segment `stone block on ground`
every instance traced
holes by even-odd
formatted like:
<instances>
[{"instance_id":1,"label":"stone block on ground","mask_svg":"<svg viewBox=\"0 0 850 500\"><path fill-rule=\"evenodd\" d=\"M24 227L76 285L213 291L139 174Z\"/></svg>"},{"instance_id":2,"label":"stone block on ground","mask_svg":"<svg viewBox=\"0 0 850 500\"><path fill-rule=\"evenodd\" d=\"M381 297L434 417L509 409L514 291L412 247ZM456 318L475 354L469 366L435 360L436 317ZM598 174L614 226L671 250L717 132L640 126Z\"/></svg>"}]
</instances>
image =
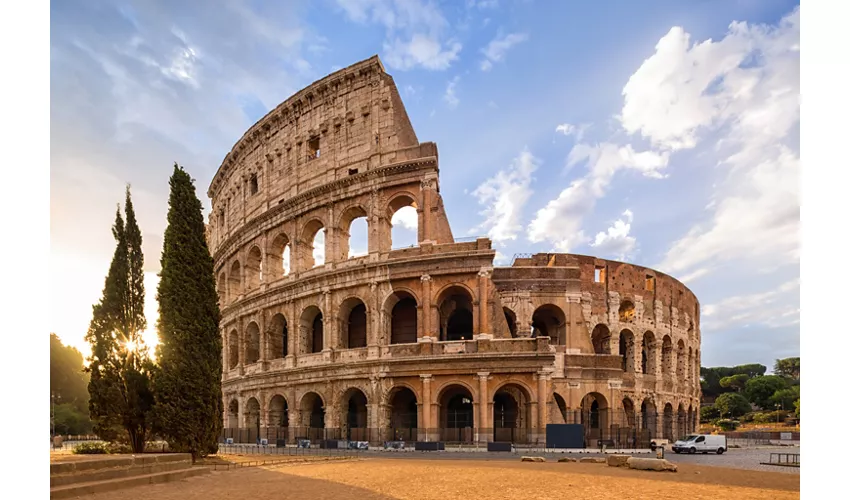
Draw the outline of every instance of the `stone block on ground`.
<instances>
[{"instance_id":1,"label":"stone block on ground","mask_svg":"<svg viewBox=\"0 0 850 500\"><path fill-rule=\"evenodd\" d=\"M602 464L606 463L606 459L603 457L582 457L579 462L582 463L591 463Z\"/></svg>"},{"instance_id":2,"label":"stone block on ground","mask_svg":"<svg viewBox=\"0 0 850 500\"><path fill-rule=\"evenodd\" d=\"M521 462L546 462L546 459L543 457L536 457L525 456L521 457Z\"/></svg>"},{"instance_id":3,"label":"stone block on ground","mask_svg":"<svg viewBox=\"0 0 850 500\"><path fill-rule=\"evenodd\" d=\"M607 465L613 467L627 467L627 460L632 457L629 455L624 455L617 454L613 455L609 455L607 458Z\"/></svg>"},{"instance_id":4,"label":"stone block on ground","mask_svg":"<svg viewBox=\"0 0 850 500\"><path fill-rule=\"evenodd\" d=\"M677 472L677 466L665 459L642 458L636 457L631 457L627 459L627 464L630 469L656 471L664 471Z\"/></svg>"},{"instance_id":5,"label":"stone block on ground","mask_svg":"<svg viewBox=\"0 0 850 500\"><path fill-rule=\"evenodd\" d=\"M563 458L559 458L558 461L559 463L570 462L577 462L577 459L573 457L561 457Z\"/></svg>"}]
</instances>

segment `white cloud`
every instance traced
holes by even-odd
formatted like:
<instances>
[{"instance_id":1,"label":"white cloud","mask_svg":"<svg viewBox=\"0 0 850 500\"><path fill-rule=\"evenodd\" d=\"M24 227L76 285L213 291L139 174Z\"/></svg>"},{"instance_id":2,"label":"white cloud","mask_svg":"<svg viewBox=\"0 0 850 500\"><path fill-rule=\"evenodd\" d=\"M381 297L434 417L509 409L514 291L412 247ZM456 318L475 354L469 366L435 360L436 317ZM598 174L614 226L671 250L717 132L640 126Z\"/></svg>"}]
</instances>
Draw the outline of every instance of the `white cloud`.
<instances>
[{"instance_id":1,"label":"white cloud","mask_svg":"<svg viewBox=\"0 0 850 500\"><path fill-rule=\"evenodd\" d=\"M634 249L636 245L636 238L629 235L630 230L633 219L633 213L628 209L623 212L623 218L614 221L613 225L604 232L597 233L594 242L589 245L597 250L597 254L601 256L611 255L620 260L624 260Z\"/></svg>"},{"instance_id":2,"label":"white cloud","mask_svg":"<svg viewBox=\"0 0 850 500\"><path fill-rule=\"evenodd\" d=\"M457 107L460 102L456 95L455 90L460 78L458 75L448 82L446 90L443 97L449 107L453 109Z\"/></svg>"},{"instance_id":3,"label":"white cloud","mask_svg":"<svg viewBox=\"0 0 850 500\"><path fill-rule=\"evenodd\" d=\"M737 327L744 327L758 325L763 327L774 328L796 324L800 322L799 295L799 278L787 282L774 289L764 292L728 297L716 303L704 305L701 310L702 319L701 326L702 331L712 331Z\"/></svg>"},{"instance_id":4,"label":"white cloud","mask_svg":"<svg viewBox=\"0 0 850 500\"><path fill-rule=\"evenodd\" d=\"M512 33L505 36L498 36L491 41L481 52L483 53L485 58L480 62L480 69L483 71L488 71L492 68L493 63L501 61L508 50L515 45L528 39L528 35L523 33Z\"/></svg>"},{"instance_id":5,"label":"white cloud","mask_svg":"<svg viewBox=\"0 0 850 500\"><path fill-rule=\"evenodd\" d=\"M325 261L325 229L323 228L314 236L313 247L313 251L314 265L319 266L323 265Z\"/></svg>"},{"instance_id":6,"label":"white cloud","mask_svg":"<svg viewBox=\"0 0 850 500\"><path fill-rule=\"evenodd\" d=\"M409 230L417 230L418 226L418 214L415 208L409 206L396 210L391 219L391 224L394 226L399 225Z\"/></svg>"},{"instance_id":7,"label":"white cloud","mask_svg":"<svg viewBox=\"0 0 850 500\"><path fill-rule=\"evenodd\" d=\"M537 212L528 229L528 237L531 242L549 241L560 251L567 252L579 245L590 242L582 229L583 218L594 208L596 200L603 197L616 172L623 170L637 170L647 177L663 178L662 170L668 165L669 153L658 153L651 151L637 152L629 145L622 147L607 142L593 147L582 143L573 147L568 157L567 166L570 167L583 162L588 163L589 171L585 176L574 181L553 200Z\"/></svg>"},{"instance_id":8,"label":"white cloud","mask_svg":"<svg viewBox=\"0 0 850 500\"><path fill-rule=\"evenodd\" d=\"M556 126L555 131L557 133L561 133L565 136L575 135L576 141L581 142L583 138L585 131L589 128L589 124L583 124L578 126L567 123L563 123Z\"/></svg>"},{"instance_id":9,"label":"white cloud","mask_svg":"<svg viewBox=\"0 0 850 500\"><path fill-rule=\"evenodd\" d=\"M701 277L707 275L711 271L707 268L699 268L688 274L678 278L679 281L687 285L689 285Z\"/></svg>"},{"instance_id":10,"label":"white cloud","mask_svg":"<svg viewBox=\"0 0 850 500\"><path fill-rule=\"evenodd\" d=\"M447 36L449 24L436 4L419 0L336 0L338 4L352 21L365 24L370 23L382 25L386 30L386 39L383 45L384 59L387 65L395 69L406 70L420 67L431 70L446 70L457 59L462 48L462 43Z\"/></svg>"},{"instance_id":11,"label":"white cloud","mask_svg":"<svg viewBox=\"0 0 850 500\"><path fill-rule=\"evenodd\" d=\"M472 193L478 200L479 204L487 206L481 213L485 218L484 222L473 230L479 230L484 229L492 240L497 243L516 239L517 234L522 231L522 210L533 192L530 186L532 179L532 175L538 167L537 161L527 149L522 151L507 170L501 170L477 187Z\"/></svg>"}]
</instances>

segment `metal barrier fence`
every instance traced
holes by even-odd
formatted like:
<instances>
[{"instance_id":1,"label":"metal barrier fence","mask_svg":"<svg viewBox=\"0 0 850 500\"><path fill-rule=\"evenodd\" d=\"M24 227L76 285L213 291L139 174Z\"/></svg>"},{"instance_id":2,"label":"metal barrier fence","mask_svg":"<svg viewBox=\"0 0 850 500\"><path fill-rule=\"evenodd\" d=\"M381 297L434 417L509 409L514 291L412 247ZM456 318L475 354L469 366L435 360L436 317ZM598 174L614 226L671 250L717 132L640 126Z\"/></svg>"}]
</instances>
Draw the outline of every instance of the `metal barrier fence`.
<instances>
[{"instance_id":1,"label":"metal barrier fence","mask_svg":"<svg viewBox=\"0 0 850 500\"><path fill-rule=\"evenodd\" d=\"M356 456L360 450L355 448L344 447L334 448L328 448L320 447L318 443L311 443L310 447L292 446L263 446L240 444L219 444L218 454L247 455L268 455L291 456L320 457L347 457Z\"/></svg>"}]
</instances>

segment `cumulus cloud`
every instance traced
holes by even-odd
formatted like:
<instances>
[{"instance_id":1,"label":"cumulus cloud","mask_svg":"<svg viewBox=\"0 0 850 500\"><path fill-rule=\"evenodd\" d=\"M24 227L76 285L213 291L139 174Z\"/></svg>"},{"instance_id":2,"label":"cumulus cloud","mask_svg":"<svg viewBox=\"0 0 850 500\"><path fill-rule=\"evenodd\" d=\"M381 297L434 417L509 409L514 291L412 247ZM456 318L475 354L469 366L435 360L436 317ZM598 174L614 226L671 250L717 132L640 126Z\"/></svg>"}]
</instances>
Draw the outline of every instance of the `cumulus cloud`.
<instances>
[{"instance_id":1,"label":"cumulus cloud","mask_svg":"<svg viewBox=\"0 0 850 500\"><path fill-rule=\"evenodd\" d=\"M606 231L597 233L594 241L590 244L597 252L601 256L612 256L617 259L623 260L635 249L636 243L636 238L630 235L630 230L633 219L633 213L627 209L622 214L623 218L616 220Z\"/></svg>"},{"instance_id":2,"label":"cumulus cloud","mask_svg":"<svg viewBox=\"0 0 850 500\"><path fill-rule=\"evenodd\" d=\"M538 167L538 161L526 148L513 161L509 168L497 172L493 177L489 178L475 189L472 194L477 198L478 202L486 207L481 213L485 218L484 222L473 230L486 230L487 235L495 242L499 243L515 239L522 230L522 210L533 192L531 188L532 175Z\"/></svg>"},{"instance_id":3,"label":"cumulus cloud","mask_svg":"<svg viewBox=\"0 0 850 500\"><path fill-rule=\"evenodd\" d=\"M585 131L589 128L589 124L583 124L578 126L567 123L563 123L556 126L555 131L557 133L561 133L565 136L569 136L574 135L577 142L581 142L583 138Z\"/></svg>"},{"instance_id":4,"label":"cumulus cloud","mask_svg":"<svg viewBox=\"0 0 850 500\"><path fill-rule=\"evenodd\" d=\"M508 50L515 45L528 40L528 35L523 33L512 33L504 36L498 36L491 41L480 51L484 54L484 58L480 64L481 71L489 71L492 67L494 63L501 61Z\"/></svg>"},{"instance_id":5,"label":"cumulus cloud","mask_svg":"<svg viewBox=\"0 0 850 500\"><path fill-rule=\"evenodd\" d=\"M604 196L615 174L622 170L634 170L647 177L663 178L662 172L669 162L669 154L650 151L636 152L631 145L623 147L608 142L593 146L581 143L573 147L568 157L567 164L568 168L584 162L589 166L587 174L571 183L556 199L550 201L537 212L528 229L528 237L531 242L550 241L558 251L567 252L579 245L590 242L582 228L583 219L594 207L597 200Z\"/></svg>"},{"instance_id":6,"label":"cumulus cloud","mask_svg":"<svg viewBox=\"0 0 850 500\"><path fill-rule=\"evenodd\" d=\"M711 331L734 327L760 326L770 328L776 328L796 324L800 322L799 293L799 279L794 279L768 291L750 294L727 297L715 303L704 305L701 312L702 316L701 329L705 331Z\"/></svg>"},{"instance_id":7,"label":"cumulus cloud","mask_svg":"<svg viewBox=\"0 0 850 500\"><path fill-rule=\"evenodd\" d=\"M448 82L443 98L448 105L452 110L457 107L460 101L456 94L456 87L461 77L457 76Z\"/></svg>"},{"instance_id":8,"label":"cumulus cloud","mask_svg":"<svg viewBox=\"0 0 850 500\"><path fill-rule=\"evenodd\" d=\"M383 26L386 31L386 39L383 45L383 59L393 69L407 70L419 67L431 70L446 70L458 58L463 44L447 36L449 24L436 4L419 0L336 0L339 6L352 21L363 24L373 23Z\"/></svg>"},{"instance_id":9,"label":"cumulus cloud","mask_svg":"<svg viewBox=\"0 0 850 500\"><path fill-rule=\"evenodd\" d=\"M418 214L415 208L408 206L396 211L391 219L391 224L394 226L399 225L409 230L417 230L418 226Z\"/></svg>"}]
</instances>

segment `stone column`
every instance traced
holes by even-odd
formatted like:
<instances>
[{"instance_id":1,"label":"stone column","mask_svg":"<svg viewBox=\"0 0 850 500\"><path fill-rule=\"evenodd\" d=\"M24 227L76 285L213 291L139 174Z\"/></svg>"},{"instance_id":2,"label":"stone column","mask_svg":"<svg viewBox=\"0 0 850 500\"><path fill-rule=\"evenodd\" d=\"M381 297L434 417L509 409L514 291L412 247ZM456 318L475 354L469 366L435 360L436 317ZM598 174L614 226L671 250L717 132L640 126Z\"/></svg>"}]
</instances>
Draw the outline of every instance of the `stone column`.
<instances>
[{"instance_id":1,"label":"stone column","mask_svg":"<svg viewBox=\"0 0 850 500\"><path fill-rule=\"evenodd\" d=\"M478 372L479 386L479 421L477 426L478 432L478 442L485 442L491 441L492 435L492 431L490 423L490 401L488 387L489 372Z\"/></svg>"},{"instance_id":2,"label":"stone column","mask_svg":"<svg viewBox=\"0 0 850 500\"><path fill-rule=\"evenodd\" d=\"M265 313L261 311L258 316L258 323L260 338L259 353L259 357L258 361L263 371L268 370L268 338L269 336L266 330Z\"/></svg>"},{"instance_id":3,"label":"stone column","mask_svg":"<svg viewBox=\"0 0 850 500\"><path fill-rule=\"evenodd\" d=\"M381 323L382 314L381 309L381 300L377 292L378 284L375 280L370 283L370 309L368 312L368 323L369 327L367 333L367 341L368 351L367 355L369 359L374 359L380 357L380 337L383 330Z\"/></svg>"},{"instance_id":4,"label":"stone column","mask_svg":"<svg viewBox=\"0 0 850 500\"><path fill-rule=\"evenodd\" d=\"M237 328L238 349L239 357L237 366L239 375L244 375L244 362L246 354L245 349L244 327L242 318L238 318L236 322ZM240 412L242 408L240 403Z\"/></svg>"},{"instance_id":5,"label":"stone column","mask_svg":"<svg viewBox=\"0 0 850 500\"><path fill-rule=\"evenodd\" d=\"M429 274L421 275L422 290L423 332L425 336L434 337L431 324L431 278Z\"/></svg>"},{"instance_id":6,"label":"stone column","mask_svg":"<svg viewBox=\"0 0 850 500\"><path fill-rule=\"evenodd\" d=\"M548 421L548 388L549 374L544 371L540 371L537 375L538 386L537 389L537 397L538 403L537 407L538 439L545 442L546 425Z\"/></svg>"},{"instance_id":7,"label":"stone column","mask_svg":"<svg viewBox=\"0 0 850 500\"><path fill-rule=\"evenodd\" d=\"M337 237L335 223L335 214L333 202L327 205L328 211L328 219L327 226L325 229L325 265L327 266L337 261L338 254Z\"/></svg>"},{"instance_id":8,"label":"stone column","mask_svg":"<svg viewBox=\"0 0 850 500\"><path fill-rule=\"evenodd\" d=\"M421 230L422 239L420 243L432 241L431 214L433 187L433 181L430 179L425 179L420 183L422 199L422 217L420 222L422 225L422 232Z\"/></svg>"},{"instance_id":9,"label":"stone column","mask_svg":"<svg viewBox=\"0 0 850 500\"><path fill-rule=\"evenodd\" d=\"M432 429L433 426L431 421L432 413L431 390L432 374L426 374L424 375L419 375L422 381L422 385L423 413L422 411L423 420L421 424L425 430L425 441L430 441Z\"/></svg>"},{"instance_id":10,"label":"stone column","mask_svg":"<svg viewBox=\"0 0 850 500\"><path fill-rule=\"evenodd\" d=\"M298 341L300 337L300 321L295 315L295 307L293 302L285 306L287 323L287 346L286 367L291 368L295 366L297 354L297 350L300 345Z\"/></svg>"},{"instance_id":11,"label":"stone column","mask_svg":"<svg viewBox=\"0 0 850 500\"><path fill-rule=\"evenodd\" d=\"M483 268L478 272L479 280L479 288L478 292L479 298L479 329L478 334L489 333L488 289L488 281L492 270L488 268Z\"/></svg>"},{"instance_id":12,"label":"stone column","mask_svg":"<svg viewBox=\"0 0 850 500\"><path fill-rule=\"evenodd\" d=\"M325 358L329 356L332 350L336 327L335 314L333 313L331 291L326 289L327 290L323 290L323 312L323 347L322 352L326 353Z\"/></svg>"}]
</instances>

